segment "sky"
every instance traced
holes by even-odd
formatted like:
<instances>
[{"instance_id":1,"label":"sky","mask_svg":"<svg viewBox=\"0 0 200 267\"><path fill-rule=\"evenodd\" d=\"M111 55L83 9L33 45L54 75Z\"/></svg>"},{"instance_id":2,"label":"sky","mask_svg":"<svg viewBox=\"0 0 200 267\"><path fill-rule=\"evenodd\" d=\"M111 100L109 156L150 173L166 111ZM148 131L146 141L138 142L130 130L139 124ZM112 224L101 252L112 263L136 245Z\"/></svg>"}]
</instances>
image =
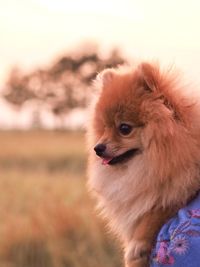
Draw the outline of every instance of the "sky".
<instances>
[{"instance_id":1,"label":"sky","mask_svg":"<svg viewBox=\"0 0 200 267\"><path fill-rule=\"evenodd\" d=\"M161 62L174 63L179 67L199 77L200 53L200 1L194 0L169 0L165 1L157 0L104 0L98 1L86 0L0 0L0 34L1 38L0 45L0 85L2 85L10 68L15 65L19 65L25 69L28 69L47 64L53 60L56 56L80 44L89 40L95 41L105 48L117 46L131 58L152 58L160 60Z\"/></svg>"},{"instance_id":2,"label":"sky","mask_svg":"<svg viewBox=\"0 0 200 267\"><path fill-rule=\"evenodd\" d=\"M45 66L54 61L57 56L62 54L69 50L89 41L95 42L105 51L113 46L117 47L132 60L137 59L155 59L159 61L164 65L173 64L187 75L191 81L195 84L196 88L200 88L200 0L103 0L99 1L89 0L0 0L0 90L4 87L5 82L10 69L16 65L27 71L39 67ZM2 99L0 99L0 108L2 116L0 118L0 126L9 127L20 125L18 127L27 127L31 115L33 111L32 107L30 103L22 108L20 114L9 105ZM53 127L54 124L53 119L44 112L45 122L49 123L46 127Z\"/></svg>"}]
</instances>

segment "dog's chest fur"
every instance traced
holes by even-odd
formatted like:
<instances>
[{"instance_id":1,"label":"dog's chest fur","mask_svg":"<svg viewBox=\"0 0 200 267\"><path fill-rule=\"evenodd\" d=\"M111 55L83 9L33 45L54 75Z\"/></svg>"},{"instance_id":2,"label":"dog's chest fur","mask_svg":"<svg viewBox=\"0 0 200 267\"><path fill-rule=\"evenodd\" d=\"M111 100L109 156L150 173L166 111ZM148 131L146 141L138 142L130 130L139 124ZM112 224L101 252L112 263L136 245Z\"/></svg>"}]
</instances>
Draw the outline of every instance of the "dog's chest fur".
<instances>
[{"instance_id":1,"label":"dog's chest fur","mask_svg":"<svg viewBox=\"0 0 200 267\"><path fill-rule=\"evenodd\" d=\"M168 179L164 182L156 176L156 172L152 172L151 167L147 165L147 162L143 156L139 155L133 160L129 161L121 166L105 166L101 164L101 159L92 158L92 159L89 165L89 188L96 193L98 200L98 209L108 221L110 226L123 242L129 239L134 226L138 219L153 208L164 208L172 206L180 206L184 205L192 194L191 193L196 191L200 184L199 173L199 168L195 167L195 165L186 171L182 170L176 175L176 179ZM182 182L180 185L180 179Z\"/></svg>"},{"instance_id":2,"label":"dog's chest fur","mask_svg":"<svg viewBox=\"0 0 200 267\"><path fill-rule=\"evenodd\" d=\"M150 190L149 185L146 181L147 175L139 157L135 159L130 168L129 164L124 164L123 168L116 166L104 166L100 164L99 159L93 162L90 167L90 172L89 187L96 192L98 199L98 207L101 212L108 220L112 228L119 237L122 238L128 239L130 231L131 231L137 219L154 206L158 199L158 194L155 194L155 190Z\"/></svg>"}]
</instances>

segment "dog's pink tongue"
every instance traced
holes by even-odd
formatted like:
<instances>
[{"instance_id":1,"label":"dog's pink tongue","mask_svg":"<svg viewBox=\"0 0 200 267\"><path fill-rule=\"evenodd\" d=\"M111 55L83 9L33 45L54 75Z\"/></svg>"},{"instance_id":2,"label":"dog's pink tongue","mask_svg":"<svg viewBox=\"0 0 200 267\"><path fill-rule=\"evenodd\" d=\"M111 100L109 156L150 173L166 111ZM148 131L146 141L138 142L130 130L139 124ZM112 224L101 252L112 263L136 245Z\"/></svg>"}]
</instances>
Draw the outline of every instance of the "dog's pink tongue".
<instances>
[{"instance_id":1,"label":"dog's pink tongue","mask_svg":"<svg viewBox=\"0 0 200 267\"><path fill-rule=\"evenodd\" d=\"M109 158L103 158L102 164L105 165L109 163L112 159L111 157Z\"/></svg>"}]
</instances>

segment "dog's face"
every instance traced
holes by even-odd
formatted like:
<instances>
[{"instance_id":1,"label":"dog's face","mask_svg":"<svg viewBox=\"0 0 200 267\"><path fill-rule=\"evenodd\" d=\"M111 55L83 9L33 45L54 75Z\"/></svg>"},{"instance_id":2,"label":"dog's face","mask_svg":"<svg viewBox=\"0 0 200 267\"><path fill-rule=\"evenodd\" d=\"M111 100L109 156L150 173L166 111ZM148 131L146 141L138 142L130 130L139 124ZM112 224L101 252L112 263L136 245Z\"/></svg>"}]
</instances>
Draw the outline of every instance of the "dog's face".
<instances>
[{"instance_id":1,"label":"dog's face","mask_svg":"<svg viewBox=\"0 0 200 267\"><path fill-rule=\"evenodd\" d=\"M119 164L132 158L142 151L141 136L141 130L143 126L142 120L140 117L139 106L137 102L137 93L135 89L139 86L133 83L131 76L121 77L116 76L116 74L107 72L103 74L111 77L102 77L105 83L103 90L96 107L95 120L94 119L96 133L98 138L98 140L94 148L97 155L102 158L102 163L112 165ZM107 82L106 79L110 79Z\"/></svg>"},{"instance_id":2,"label":"dog's face","mask_svg":"<svg viewBox=\"0 0 200 267\"><path fill-rule=\"evenodd\" d=\"M176 112L173 105L163 94L163 90L168 91L165 87L169 87L169 81L165 80L163 81L160 77L159 69L149 64L145 63L130 72L125 72L110 70L105 70L100 76L102 90L95 108L95 112L93 124L96 137L94 149L96 153L102 160L102 164L118 165L133 159L144 151L149 145L155 131L160 131L167 136L169 130L169 124L177 119L178 109Z\"/></svg>"}]
</instances>

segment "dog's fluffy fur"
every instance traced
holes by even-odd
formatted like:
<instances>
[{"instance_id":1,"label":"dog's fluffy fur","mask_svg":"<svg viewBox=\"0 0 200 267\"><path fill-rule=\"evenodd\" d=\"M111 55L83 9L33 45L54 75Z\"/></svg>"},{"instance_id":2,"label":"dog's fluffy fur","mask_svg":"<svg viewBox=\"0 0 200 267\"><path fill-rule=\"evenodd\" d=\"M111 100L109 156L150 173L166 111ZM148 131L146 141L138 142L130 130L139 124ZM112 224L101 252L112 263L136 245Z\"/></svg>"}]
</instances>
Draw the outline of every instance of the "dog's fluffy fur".
<instances>
[{"instance_id":1,"label":"dog's fluffy fur","mask_svg":"<svg viewBox=\"0 0 200 267\"><path fill-rule=\"evenodd\" d=\"M107 219L112 230L116 233L123 243L125 251L125 258L126 266L149 266L148 257L156 235L162 224L182 206L186 204L200 188L200 175L199 171L200 153L200 108L195 98L185 94L184 88L176 80L176 74L171 71L163 72L157 64L144 62L135 67L129 68L107 69L98 75L95 85L99 89L99 94L91 111L92 118L88 131L89 163L88 171L89 175L89 188L96 194L98 201L98 206L103 215ZM119 128L122 123L127 123L133 127L130 134L124 136L119 132ZM128 157L114 164L110 160L132 149L137 149ZM106 146L106 151L98 157L92 148L97 144L102 144Z\"/></svg>"}]
</instances>

